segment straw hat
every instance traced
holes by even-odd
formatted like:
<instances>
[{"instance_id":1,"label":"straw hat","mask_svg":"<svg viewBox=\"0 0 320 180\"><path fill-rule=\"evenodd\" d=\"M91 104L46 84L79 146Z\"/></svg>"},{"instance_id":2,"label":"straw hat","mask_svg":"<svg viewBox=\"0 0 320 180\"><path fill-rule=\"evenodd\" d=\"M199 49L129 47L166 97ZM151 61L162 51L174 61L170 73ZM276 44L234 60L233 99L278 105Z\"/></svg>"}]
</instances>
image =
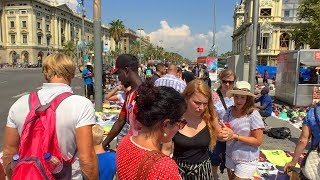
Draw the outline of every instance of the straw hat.
<instances>
[{"instance_id":1,"label":"straw hat","mask_svg":"<svg viewBox=\"0 0 320 180\"><path fill-rule=\"evenodd\" d=\"M235 86L233 90L231 90L226 93L227 97L231 97L235 94L242 95L251 96L255 98L256 96L252 93L250 91L251 87L250 83L249 83L245 81L237 81Z\"/></svg>"}]
</instances>

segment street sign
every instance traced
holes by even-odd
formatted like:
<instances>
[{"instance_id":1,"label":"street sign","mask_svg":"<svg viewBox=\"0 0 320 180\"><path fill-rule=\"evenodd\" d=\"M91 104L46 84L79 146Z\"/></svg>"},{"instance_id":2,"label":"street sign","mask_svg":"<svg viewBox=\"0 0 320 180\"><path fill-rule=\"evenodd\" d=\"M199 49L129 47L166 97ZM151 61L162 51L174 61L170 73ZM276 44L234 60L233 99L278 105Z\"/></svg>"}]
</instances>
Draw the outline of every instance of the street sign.
<instances>
[{"instance_id":1,"label":"street sign","mask_svg":"<svg viewBox=\"0 0 320 180\"><path fill-rule=\"evenodd\" d=\"M110 49L110 41L108 40L103 40L103 52L108 52Z\"/></svg>"}]
</instances>

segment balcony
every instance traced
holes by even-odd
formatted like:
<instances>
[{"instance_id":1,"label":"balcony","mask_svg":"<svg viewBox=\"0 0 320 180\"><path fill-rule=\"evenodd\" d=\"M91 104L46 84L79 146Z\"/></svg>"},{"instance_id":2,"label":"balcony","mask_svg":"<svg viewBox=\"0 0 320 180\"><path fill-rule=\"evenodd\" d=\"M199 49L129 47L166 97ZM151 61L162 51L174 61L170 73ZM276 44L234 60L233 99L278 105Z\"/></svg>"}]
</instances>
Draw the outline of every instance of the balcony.
<instances>
[{"instance_id":1,"label":"balcony","mask_svg":"<svg viewBox=\"0 0 320 180\"><path fill-rule=\"evenodd\" d=\"M257 55L275 55L275 56L279 54L280 52L280 50L270 49L258 49L257 51Z\"/></svg>"}]
</instances>

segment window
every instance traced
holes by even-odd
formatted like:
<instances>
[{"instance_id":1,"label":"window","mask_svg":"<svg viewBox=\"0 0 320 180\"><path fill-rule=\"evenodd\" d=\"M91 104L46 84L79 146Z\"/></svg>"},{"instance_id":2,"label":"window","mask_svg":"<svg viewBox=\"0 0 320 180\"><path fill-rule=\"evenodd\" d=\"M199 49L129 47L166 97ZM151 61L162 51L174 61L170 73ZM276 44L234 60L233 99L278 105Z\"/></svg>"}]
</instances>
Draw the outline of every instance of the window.
<instances>
[{"instance_id":1,"label":"window","mask_svg":"<svg viewBox=\"0 0 320 180\"><path fill-rule=\"evenodd\" d=\"M290 11L289 10L285 10L284 13L284 17L289 17L290 15Z\"/></svg>"},{"instance_id":2,"label":"window","mask_svg":"<svg viewBox=\"0 0 320 180\"><path fill-rule=\"evenodd\" d=\"M14 11L10 11L9 14L12 15L14 14Z\"/></svg>"},{"instance_id":3,"label":"window","mask_svg":"<svg viewBox=\"0 0 320 180\"><path fill-rule=\"evenodd\" d=\"M39 22L37 22L37 28L40 29L41 29L41 23Z\"/></svg>"},{"instance_id":4,"label":"window","mask_svg":"<svg viewBox=\"0 0 320 180\"><path fill-rule=\"evenodd\" d=\"M284 33L280 35L280 50L289 50L289 39L287 33Z\"/></svg>"},{"instance_id":5,"label":"window","mask_svg":"<svg viewBox=\"0 0 320 180\"><path fill-rule=\"evenodd\" d=\"M50 31L50 25L47 24L46 27L46 31Z\"/></svg>"},{"instance_id":6,"label":"window","mask_svg":"<svg viewBox=\"0 0 320 180\"><path fill-rule=\"evenodd\" d=\"M50 16L48 15L46 15L46 19L49 20L50 20Z\"/></svg>"},{"instance_id":7,"label":"window","mask_svg":"<svg viewBox=\"0 0 320 180\"><path fill-rule=\"evenodd\" d=\"M27 35L23 35L23 39L22 37L23 41L23 43L26 44L27 42Z\"/></svg>"},{"instance_id":8,"label":"window","mask_svg":"<svg viewBox=\"0 0 320 180\"><path fill-rule=\"evenodd\" d=\"M23 11L22 9L21 14L26 14L28 12L24 10Z\"/></svg>"},{"instance_id":9,"label":"window","mask_svg":"<svg viewBox=\"0 0 320 180\"><path fill-rule=\"evenodd\" d=\"M10 21L10 27L13 28L15 27L14 22L15 21Z\"/></svg>"},{"instance_id":10,"label":"window","mask_svg":"<svg viewBox=\"0 0 320 180\"><path fill-rule=\"evenodd\" d=\"M39 35L37 36L38 42L38 43L40 46L42 42L42 38L41 35Z\"/></svg>"},{"instance_id":11,"label":"window","mask_svg":"<svg viewBox=\"0 0 320 180\"><path fill-rule=\"evenodd\" d=\"M22 21L22 27L25 28L27 27L26 21Z\"/></svg>"},{"instance_id":12,"label":"window","mask_svg":"<svg viewBox=\"0 0 320 180\"><path fill-rule=\"evenodd\" d=\"M11 35L11 44L16 44L16 42L15 35Z\"/></svg>"},{"instance_id":13,"label":"window","mask_svg":"<svg viewBox=\"0 0 320 180\"><path fill-rule=\"evenodd\" d=\"M260 16L271 16L271 8L263 8L265 9L261 9L260 12Z\"/></svg>"},{"instance_id":14,"label":"window","mask_svg":"<svg viewBox=\"0 0 320 180\"><path fill-rule=\"evenodd\" d=\"M46 41L47 39L47 46L51 45L50 44L50 39L52 38L48 37L47 37Z\"/></svg>"},{"instance_id":15,"label":"window","mask_svg":"<svg viewBox=\"0 0 320 180\"><path fill-rule=\"evenodd\" d=\"M37 12L37 16L41 16L41 12Z\"/></svg>"},{"instance_id":16,"label":"window","mask_svg":"<svg viewBox=\"0 0 320 180\"><path fill-rule=\"evenodd\" d=\"M263 34L262 39L262 45L261 49L269 49L269 34Z\"/></svg>"}]
</instances>

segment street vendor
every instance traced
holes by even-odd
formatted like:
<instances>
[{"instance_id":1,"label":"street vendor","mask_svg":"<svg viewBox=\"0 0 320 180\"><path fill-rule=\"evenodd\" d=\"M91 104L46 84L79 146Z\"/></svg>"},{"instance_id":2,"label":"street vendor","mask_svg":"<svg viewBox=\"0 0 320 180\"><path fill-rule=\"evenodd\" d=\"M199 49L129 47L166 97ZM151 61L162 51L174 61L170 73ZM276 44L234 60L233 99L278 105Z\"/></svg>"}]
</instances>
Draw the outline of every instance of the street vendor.
<instances>
[{"instance_id":1,"label":"street vendor","mask_svg":"<svg viewBox=\"0 0 320 180\"><path fill-rule=\"evenodd\" d=\"M102 144L105 149L108 149L109 144L120 132L127 122L130 126L128 133L134 136L138 135L139 129L141 128L140 124L136 119L136 103L135 99L137 94L137 89L142 83L142 81L138 74L138 68L139 64L136 56L129 54L122 54L117 58L116 63L115 69L113 70L112 74L118 74L118 77L122 84L123 85L128 87L131 86L131 90L126 94L126 99L123 106L119 116L108 135L105 139ZM121 139L121 137L118 137L119 142L119 138Z\"/></svg>"},{"instance_id":2,"label":"street vendor","mask_svg":"<svg viewBox=\"0 0 320 180\"><path fill-rule=\"evenodd\" d=\"M255 100L256 104L258 102L260 102L260 106L256 106L259 110L260 115L263 117L267 117L271 116L272 112L272 100L268 93L269 93L269 89L268 86L265 86L261 91L261 96Z\"/></svg>"}]
</instances>

